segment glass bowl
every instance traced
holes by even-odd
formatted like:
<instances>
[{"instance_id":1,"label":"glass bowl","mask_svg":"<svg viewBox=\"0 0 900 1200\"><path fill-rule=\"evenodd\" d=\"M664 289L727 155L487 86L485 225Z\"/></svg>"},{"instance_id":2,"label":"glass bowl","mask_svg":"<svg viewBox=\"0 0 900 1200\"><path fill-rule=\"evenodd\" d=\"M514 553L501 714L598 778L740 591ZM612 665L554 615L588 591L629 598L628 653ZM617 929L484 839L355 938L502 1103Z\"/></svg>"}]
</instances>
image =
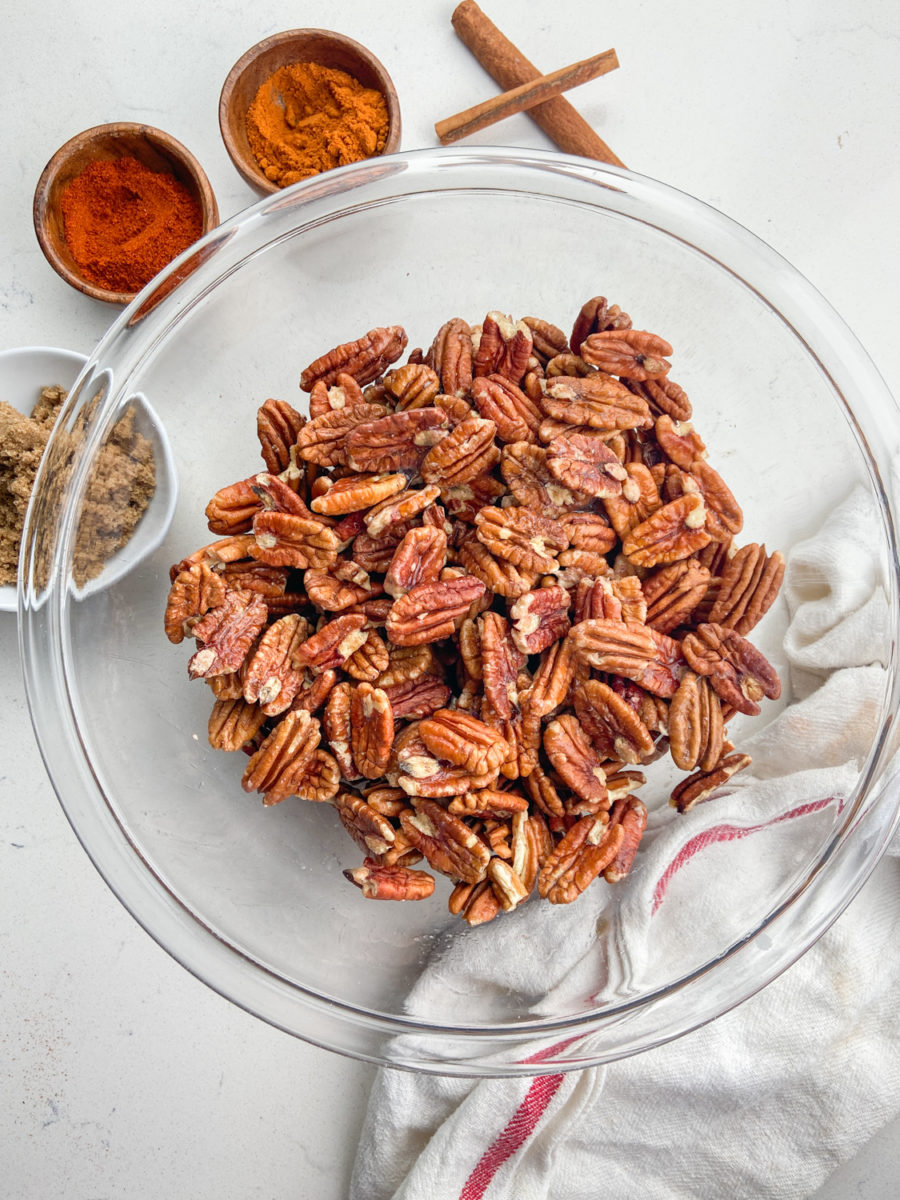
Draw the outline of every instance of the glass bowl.
<instances>
[{"instance_id":1,"label":"glass bowl","mask_svg":"<svg viewBox=\"0 0 900 1200\"><path fill-rule=\"evenodd\" d=\"M744 1000L797 960L839 914L871 873L897 822L892 721L897 701L897 558L891 465L900 440L897 408L861 346L809 282L746 230L691 197L626 171L544 152L440 149L394 155L335 171L267 198L219 227L145 289L100 342L64 411L70 470L55 471L51 442L29 514L20 584L20 628L29 704L48 771L74 830L109 885L144 928L197 977L250 1012L302 1039L370 1061L447 1074L512 1075L566 1070L614 1060L684 1034ZM868 506L866 568L883 603L869 625L875 681L863 735L840 795L816 795L758 833L733 816L735 789L681 816L651 779L641 794L651 812L647 840L623 885L596 884L573 906L528 905L474 930L449 914L438 896L419 904L370 904L341 875L361 860L329 805L291 799L269 810L240 789L243 755L215 752L207 745L208 689L186 679L186 647L169 646L161 628L171 565L210 540L203 509L217 489L260 469L255 411L270 396L301 406L300 373L317 355L378 325L403 324L412 346L425 346L450 316L478 323L489 310L541 317L568 330L583 301L600 292L676 347L672 375L688 392L711 458L745 508L744 542L755 539L792 557L855 489ZM178 477L178 503L162 545L111 586L83 596L72 582L72 554L86 482L109 430L135 396L147 397L168 433ZM809 735L822 735L785 660L790 611L781 597L751 637L783 674L782 700L728 727L735 744L772 735L764 757L770 779L790 775ZM608 969L611 941L626 938L654 844L674 830L692 831L692 851L708 843L719 888L728 880L727 903L710 906L709 874L679 856L665 875L676 936L645 939L642 969L624 982ZM754 846L759 868L730 870L730 856ZM776 736L796 713L794 741ZM716 804L732 823L715 824Z\"/></svg>"}]
</instances>

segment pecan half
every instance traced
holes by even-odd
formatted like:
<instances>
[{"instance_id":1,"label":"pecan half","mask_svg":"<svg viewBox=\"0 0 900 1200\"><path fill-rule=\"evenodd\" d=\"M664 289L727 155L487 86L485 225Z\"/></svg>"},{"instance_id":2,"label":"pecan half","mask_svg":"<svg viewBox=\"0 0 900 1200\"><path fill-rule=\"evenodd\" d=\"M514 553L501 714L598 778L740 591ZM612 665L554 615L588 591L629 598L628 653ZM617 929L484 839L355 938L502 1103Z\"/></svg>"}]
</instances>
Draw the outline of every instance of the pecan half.
<instances>
[{"instance_id":1,"label":"pecan half","mask_svg":"<svg viewBox=\"0 0 900 1200\"><path fill-rule=\"evenodd\" d=\"M380 855L386 853L395 842L395 831L391 822L370 805L360 796L344 791L339 791L332 801L343 826L360 849L367 855Z\"/></svg>"},{"instance_id":2,"label":"pecan half","mask_svg":"<svg viewBox=\"0 0 900 1200\"><path fill-rule=\"evenodd\" d=\"M465 539L459 546L457 552L458 561L470 575L476 577L489 592L509 598L515 598L532 589L537 581L538 572L520 570L510 561L496 557L475 535Z\"/></svg>"},{"instance_id":3,"label":"pecan half","mask_svg":"<svg viewBox=\"0 0 900 1200\"><path fill-rule=\"evenodd\" d=\"M436 372L425 363L408 363L388 371L383 380L385 392L396 400L396 408L400 411L431 406L440 389L440 380Z\"/></svg>"},{"instance_id":4,"label":"pecan half","mask_svg":"<svg viewBox=\"0 0 900 1200\"><path fill-rule=\"evenodd\" d=\"M639 381L666 375L671 365L665 356L672 354L672 346L658 335L630 328L590 333L581 344L578 352L586 362L612 375Z\"/></svg>"},{"instance_id":5,"label":"pecan half","mask_svg":"<svg viewBox=\"0 0 900 1200\"><path fill-rule=\"evenodd\" d=\"M276 621L266 629L252 653L248 656L243 681L243 693L245 701L258 702L265 716L276 716L288 709L299 691L303 680L302 672L294 667L293 658L309 631L309 623L298 614L289 614Z\"/></svg>"},{"instance_id":6,"label":"pecan half","mask_svg":"<svg viewBox=\"0 0 900 1200\"><path fill-rule=\"evenodd\" d=\"M785 568L784 558L779 551L768 556L764 545L751 543L738 549L721 573L721 581L715 601L709 613L709 622L734 629L738 634L745 635L751 631L772 605L782 584Z\"/></svg>"},{"instance_id":7,"label":"pecan half","mask_svg":"<svg viewBox=\"0 0 900 1200\"><path fill-rule=\"evenodd\" d=\"M714 768L707 772L699 771L683 780L672 790L669 804L681 813L689 811L694 806L711 798L713 794L723 787L734 774L750 765L752 760L749 755L733 753L721 758Z\"/></svg>"},{"instance_id":8,"label":"pecan half","mask_svg":"<svg viewBox=\"0 0 900 1200\"><path fill-rule=\"evenodd\" d=\"M777 673L762 653L735 630L711 623L705 623L684 637L681 644L684 657L691 668L700 675L709 676L712 686L722 700L743 714L756 715L760 712L758 701L764 697L777 700L782 690Z\"/></svg>"},{"instance_id":9,"label":"pecan half","mask_svg":"<svg viewBox=\"0 0 900 1200\"><path fill-rule=\"evenodd\" d=\"M563 587L549 586L528 592L516 599L509 609L509 614L513 624L512 639L519 650L525 654L538 654L567 634L571 624L568 613L571 602L568 592Z\"/></svg>"},{"instance_id":10,"label":"pecan half","mask_svg":"<svg viewBox=\"0 0 900 1200\"><path fill-rule=\"evenodd\" d=\"M614 859L604 870L604 879L609 883L619 883L629 872L647 824L647 811L645 805L636 797L630 794L615 803L610 813L610 826L621 825L623 829L623 838Z\"/></svg>"},{"instance_id":11,"label":"pecan half","mask_svg":"<svg viewBox=\"0 0 900 1200\"><path fill-rule=\"evenodd\" d=\"M599 757L577 717L572 714L563 714L550 722L544 732L543 743L546 754L558 775L588 807L589 812L597 812L608 808L610 804L608 792L605 783L606 776Z\"/></svg>"},{"instance_id":12,"label":"pecan half","mask_svg":"<svg viewBox=\"0 0 900 1200\"><path fill-rule=\"evenodd\" d=\"M476 515L476 536L488 549L494 557L510 562L521 571L537 573L553 572L557 568L556 555L567 547L567 538L559 523L521 507L486 507Z\"/></svg>"},{"instance_id":13,"label":"pecan half","mask_svg":"<svg viewBox=\"0 0 900 1200\"><path fill-rule=\"evenodd\" d=\"M624 541L635 528L649 518L662 504L658 488L651 472L643 463L630 461L624 464L625 477L620 492L603 498L604 508L615 531Z\"/></svg>"},{"instance_id":14,"label":"pecan half","mask_svg":"<svg viewBox=\"0 0 900 1200\"><path fill-rule=\"evenodd\" d=\"M351 684L345 682L336 684L330 691L322 714L322 729L337 762L341 776L349 782L361 778L361 773L357 767L352 754L350 708L353 688Z\"/></svg>"},{"instance_id":15,"label":"pecan half","mask_svg":"<svg viewBox=\"0 0 900 1200\"><path fill-rule=\"evenodd\" d=\"M297 648L294 655L295 665L316 670L336 669L342 666L346 661L366 640L368 635L364 628L367 620L360 614L343 613L330 621Z\"/></svg>"},{"instance_id":16,"label":"pecan half","mask_svg":"<svg viewBox=\"0 0 900 1200\"><path fill-rule=\"evenodd\" d=\"M493 504L506 493L506 486L489 474L482 474L464 483L441 487L441 498L448 514L458 523L474 524L475 517L481 508Z\"/></svg>"},{"instance_id":17,"label":"pecan half","mask_svg":"<svg viewBox=\"0 0 900 1200\"><path fill-rule=\"evenodd\" d=\"M532 332L532 352L541 363L545 364L551 359L561 354L568 354L570 350L569 342L564 332L555 325L541 318L529 317L523 317L523 322Z\"/></svg>"},{"instance_id":18,"label":"pecan half","mask_svg":"<svg viewBox=\"0 0 900 1200\"><path fill-rule=\"evenodd\" d=\"M476 927L494 919L500 913L500 905L490 880L486 878L477 883L458 883L453 890L447 907L452 914L461 916L470 927Z\"/></svg>"},{"instance_id":19,"label":"pecan half","mask_svg":"<svg viewBox=\"0 0 900 1200\"><path fill-rule=\"evenodd\" d=\"M495 855L489 862L487 872L494 892L503 911L510 911L527 899L529 894L529 890L511 865Z\"/></svg>"},{"instance_id":20,"label":"pecan half","mask_svg":"<svg viewBox=\"0 0 900 1200\"><path fill-rule=\"evenodd\" d=\"M323 467L346 465L347 461L349 435L357 426L374 423L386 416L387 410L384 406L373 404L364 404L326 412L308 422L300 432L297 442L297 452L300 458ZM384 468L370 468L375 471Z\"/></svg>"},{"instance_id":21,"label":"pecan half","mask_svg":"<svg viewBox=\"0 0 900 1200\"><path fill-rule=\"evenodd\" d=\"M372 507L404 490L408 481L403 473L353 475L330 482L328 487L319 492L311 502L310 506L315 513L329 515L342 515Z\"/></svg>"},{"instance_id":22,"label":"pecan half","mask_svg":"<svg viewBox=\"0 0 900 1200\"><path fill-rule=\"evenodd\" d=\"M413 901L427 898L434 893L435 879L426 872L396 865L382 865L367 857L362 867L343 871L343 876L360 889L365 898L378 900Z\"/></svg>"},{"instance_id":23,"label":"pecan half","mask_svg":"<svg viewBox=\"0 0 900 1200\"><path fill-rule=\"evenodd\" d=\"M324 749L317 748L306 763L303 770L294 782L294 793L300 798L311 802L320 803L332 800L337 794L340 788L341 774L336 759Z\"/></svg>"},{"instance_id":24,"label":"pecan half","mask_svg":"<svg viewBox=\"0 0 900 1200\"><path fill-rule=\"evenodd\" d=\"M208 741L213 748L231 752L241 749L255 738L265 721L266 716L257 705L246 702L243 698L225 699L219 697L214 704L208 723Z\"/></svg>"},{"instance_id":25,"label":"pecan half","mask_svg":"<svg viewBox=\"0 0 900 1200\"><path fill-rule=\"evenodd\" d=\"M630 316L614 304L610 305L604 296L596 296L585 302L575 320L570 338L571 350L577 355L585 338L594 333L610 330L630 329L632 324Z\"/></svg>"},{"instance_id":26,"label":"pecan half","mask_svg":"<svg viewBox=\"0 0 900 1200\"><path fill-rule=\"evenodd\" d=\"M192 633L201 645L189 660L188 671L190 678L207 678L236 671L242 664L250 648L268 619L268 611L262 598L248 590L227 590L222 604L209 610L193 627Z\"/></svg>"},{"instance_id":27,"label":"pecan half","mask_svg":"<svg viewBox=\"0 0 900 1200\"><path fill-rule=\"evenodd\" d=\"M211 609L218 608L225 599L226 585L220 574L214 571L207 562L198 562L180 572L175 578L169 590L164 619L164 630L170 642L180 644L189 635L199 619Z\"/></svg>"},{"instance_id":28,"label":"pecan half","mask_svg":"<svg viewBox=\"0 0 900 1200\"><path fill-rule=\"evenodd\" d=\"M687 622L706 594L710 578L709 570L695 558L691 557L658 569L644 579L642 587L647 606L647 624L664 634Z\"/></svg>"},{"instance_id":29,"label":"pecan half","mask_svg":"<svg viewBox=\"0 0 900 1200\"><path fill-rule=\"evenodd\" d=\"M449 687L436 677L429 675L424 675L418 678L402 681L383 688L390 702L395 719L413 719L427 716L441 708L445 707L450 699L451 693Z\"/></svg>"},{"instance_id":30,"label":"pecan half","mask_svg":"<svg viewBox=\"0 0 900 1200\"><path fill-rule=\"evenodd\" d=\"M440 494L440 488L435 484L418 489L407 488L373 506L365 516L365 526L370 536L377 538L392 524L408 520L417 516L437 500Z\"/></svg>"},{"instance_id":31,"label":"pecan half","mask_svg":"<svg viewBox=\"0 0 900 1200\"><path fill-rule=\"evenodd\" d=\"M692 771L699 765L704 772L712 769L720 759L724 744L724 723L719 699L707 679L690 671L685 673L670 704L667 723L672 759L681 770Z\"/></svg>"},{"instance_id":32,"label":"pecan half","mask_svg":"<svg viewBox=\"0 0 900 1200\"><path fill-rule=\"evenodd\" d=\"M657 442L667 457L682 470L689 471L695 461L705 455L706 447L690 420L677 421L664 412L655 421L655 433Z\"/></svg>"},{"instance_id":33,"label":"pecan half","mask_svg":"<svg viewBox=\"0 0 900 1200\"><path fill-rule=\"evenodd\" d=\"M394 601L386 622L386 632L390 641L396 646L411 646L437 641L452 635L475 601L481 598L486 586L472 575L464 575L456 579L418 584Z\"/></svg>"},{"instance_id":34,"label":"pecan half","mask_svg":"<svg viewBox=\"0 0 900 1200\"><path fill-rule=\"evenodd\" d=\"M398 545L391 558L385 575L384 586L387 593L396 599L418 585L436 582L446 564L447 554L447 537L441 529L433 526L422 526L409 530Z\"/></svg>"},{"instance_id":35,"label":"pecan half","mask_svg":"<svg viewBox=\"0 0 900 1200\"><path fill-rule=\"evenodd\" d=\"M366 571L352 560L340 560L328 571L315 568L308 568L304 575L304 585L309 599L316 608L324 612L340 612L367 599L372 598L381 592L381 586L373 582Z\"/></svg>"},{"instance_id":36,"label":"pecan half","mask_svg":"<svg viewBox=\"0 0 900 1200\"><path fill-rule=\"evenodd\" d=\"M453 318L442 325L435 337L429 352L430 364L439 376L442 391L450 395L463 396L468 393L473 377L473 344L469 323L460 318Z\"/></svg>"},{"instance_id":37,"label":"pecan half","mask_svg":"<svg viewBox=\"0 0 900 1200\"><path fill-rule=\"evenodd\" d=\"M627 472L614 453L600 437L582 433L572 433L554 438L548 446L546 463L549 471L557 480L572 491L584 493L602 499L622 493L623 483L628 477Z\"/></svg>"},{"instance_id":38,"label":"pecan half","mask_svg":"<svg viewBox=\"0 0 900 1200\"><path fill-rule=\"evenodd\" d=\"M536 441L543 414L539 406L518 387L499 374L474 379L471 390L472 399L482 417L493 422L499 438L507 443Z\"/></svg>"},{"instance_id":39,"label":"pecan half","mask_svg":"<svg viewBox=\"0 0 900 1200\"><path fill-rule=\"evenodd\" d=\"M631 429L652 428L653 420L645 400L632 392L620 382L601 372L597 372L591 375L579 378L559 376L548 381L540 402L542 410L546 416L571 425L583 425L606 434Z\"/></svg>"},{"instance_id":40,"label":"pecan half","mask_svg":"<svg viewBox=\"0 0 900 1200\"><path fill-rule=\"evenodd\" d=\"M645 399L654 415L665 413L676 421L688 421L692 414L692 407L688 396L684 389L668 377L664 376L643 381L627 380L626 384L631 391Z\"/></svg>"},{"instance_id":41,"label":"pecan half","mask_svg":"<svg viewBox=\"0 0 900 1200\"><path fill-rule=\"evenodd\" d=\"M396 413L357 425L346 437L346 460L354 470L370 472L418 471L430 450L446 436L450 428L450 421L446 413L434 407L425 407Z\"/></svg>"},{"instance_id":42,"label":"pecan half","mask_svg":"<svg viewBox=\"0 0 900 1200\"><path fill-rule=\"evenodd\" d=\"M491 853L487 845L461 820L432 800L419 798L414 801L414 809L404 811L400 816L401 827L411 842L435 870L454 879L475 884L485 877Z\"/></svg>"},{"instance_id":43,"label":"pecan half","mask_svg":"<svg viewBox=\"0 0 900 1200\"><path fill-rule=\"evenodd\" d=\"M332 565L336 560L340 544L333 531L320 521L308 519L293 514L275 511L260 511L254 519L253 529L254 540L250 547L250 554L260 561L273 566L285 566L303 569L310 567L322 568Z\"/></svg>"},{"instance_id":44,"label":"pecan half","mask_svg":"<svg viewBox=\"0 0 900 1200\"><path fill-rule=\"evenodd\" d=\"M310 390L309 411L312 419L326 412L347 408L366 403L363 391L359 384L351 375L342 372L337 375L335 382L329 386L322 380L318 380Z\"/></svg>"},{"instance_id":45,"label":"pecan half","mask_svg":"<svg viewBox=\"0 0 900 1200\"><path fill-rule=\"evenodd\" d=\"M580 684L574 691L575 712L586 735L600 756L625 763L636 764L648 758L655 751L653 738L640 716L630 704L607 684L599 680L589 680Z\"/></svg>"},{"instance_id":46,"label":"pecan half","mask_svg":"<svg viewBox=\"0 0 900 1200\"><path fill-rule=\"evenodd\" d=\"M583 621L574 626L566 638L573 643L577 656L596 669L634 681L655 695L671 697L677 688L679 678L685 667L679 643L637 622L601 618Z\"/></svg>"},{"instance_id":47,"label":"pecan half","mask_svg":"<svg viewBox=\"0 0 900 1200\"><path fill-rule=\"evenodd\" d=\"M389 653L385 643L375 630L368 630L366 640L343 664L344 671L353 678L362 682L374 683L389 666Z\"/></svg>"},{"instance_id":48,"label":"pecan half","mask_svg":"<svg viewBox=\"0 0 900 1200\"><path fill-rule=\"evenodd\" d=\"M641 567L652 567L690 557L712 540L711 535L706 526L706 507L701 495L687 493L664 505L631 531L623 542L623 552L634 565Z\"/></svg>"},{"instance_id":49,"label":"pecan half","mask_svg":"<svg viewBox=\"0 0 900 1200\"><path fill-rule=\"evenodd\" d=\"M205 511L208 527L211 532L224 535L244 533L251 529L254 517L261 507L260 501L253 489L254 477L249 477L219 490L207 505Z\"/></svg>"},{"instance_id":50,"label":"pecan half","mask_svg":"<svg viewBox=\"0 0 900 1200\"><path fill-rule=\"evenodd\" d=\"M496 427L493 421L474 417L464 420L430 449L421 464L421 475L427 483L440 484L442 489L463 484L490 470L499 460L500 454L494 442Z\"/></svg>"},{"instance_id":51,"label":"pecan half","mask_svg":"<svg viewBox=\"0 0 900 1200\"><path fill-rule=\"evenodd\" d=\"M290 466L290 452L297 440L306 420L295 408L285 401L277 399L267 399L257 411L257 432L263 459L269 472L278 475Z\"/></svg>"},{"instance_id":52,"label":"pecan half","mask_svg":"<svg viewBox=\"0 0 900 1200\"><path fill-rule=\"evenodd\" d=\"M598 875L614 862L624 839L624 829L621 822L608 827L606 814L585 816L574 824L547 857L540 871L537 882L538 894L556 904L572 903Z\"/></svg>"},{"instance_id":53,"label":"pecan half","mask_svg":"<svg viewBox=\"0 0 900 1200\"><path fill-rule=\"evenodd\" d=\"M320 743L320 723L304 711L288 712L275 727L248 761L242 779L242 786L245 791L256 791L262 794L264 804L268 806L279 803L295 792L297 782L302 778L306 765Z\"/></svg>"},{"instance_id":54,"label":"pecan half","mask_svg":"<svg viewBox=\"0 0 900 1200\"><path fill-rule=\"evenodd\" d=\"M500 614L490 611L483 614L479 622L483 688L485 697L492 708L502 720L510 720L519 708L519 694L518 687L519 675L526 657L513 641L508 621Z\"/></svg>"},{"instance_id":55,"label":"pecan half","mask_svg":"<svg viewBox=\"0 0 900 1200\"><path fill-rule=\"evenodd\" d=\"M609 553L617 543L616 531L601 512L567 512L558 518L572 548L602 555Z\"/></svg>"},{"instance_id":56,"label":"pecan half","mask_svg":"<svg viewBox=\"0 0 900 1200\"><path fill-rule=\"evenodd\" d=\"M380 376L388 366L399 358L407 344L407 335L401 326L387 326L371 330L356 340L341 344L313 361L301 374L300 388L309 393L316 382L321 381L327 385L334 383L340 374L345 373L353 377L359 385L363 385Z\"/></svg>"},{"instance_id":57,"label":"pecan half","mask_svg":"<svg viewBox=\"0 0 900 1200\"><path fill-rule=\"evenodd\" d=\"M504 738L493 729L468 713L457 710L441 709L419 722L419 735L426 748L438 758L463 768L474 774L484 774L499 768L508 755L509 747Z\"/></svg>"},{"instance_id":58,"label":"pecan half","mask_svg":"<svg viewBox=\"0 0 900 1200\"><path fill-rule=\"evenodd\" d=\"M476 792L470 792L451 800L447 810L455 815L466 818L503 820L511 818L517 813L527 814L529 805L525 797L515 792L490 789L483 789Z\"/></svg>"},{"instance_id":59,"label":"pecan half","mask_svg":"<svg viewBox=\"0 0 900 1200\"><path fill-rule=\"evenodd\" d=\"M496 311L486 314L476 341L474 338L473 373L475 377L498 374L517 384L521 381L527 368L532 349L532 332L528 325Z\"/></svg>"},{"instance_id":60,"label":"pecan half","mask_svg":"<svg viewBox=\"0 0 900 1200\"><path fill-rule=\"evenodd\" d=\"M351 752L357 768L366 779L377 779L384 775L389 760L394 737L394 721L390 702L384 691L363 681L353 689L350 699Z\"/></svg>"}]
</instances>

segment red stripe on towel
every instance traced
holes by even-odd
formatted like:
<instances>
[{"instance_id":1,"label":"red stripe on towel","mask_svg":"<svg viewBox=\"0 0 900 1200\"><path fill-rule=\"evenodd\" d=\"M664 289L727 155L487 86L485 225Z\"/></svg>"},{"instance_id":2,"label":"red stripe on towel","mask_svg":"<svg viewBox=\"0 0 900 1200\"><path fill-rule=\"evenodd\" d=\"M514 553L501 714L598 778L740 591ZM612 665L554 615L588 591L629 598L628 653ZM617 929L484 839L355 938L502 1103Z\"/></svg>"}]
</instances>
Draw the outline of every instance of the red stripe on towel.
<instances>
[{"instance_id":1,"label":"red stripe on towel","mask_svg":"<svg viewBox=\"0 0 900 1200\"><path fill-rule=\"evenodd\" d=\"M564 1079L563 1073L536 1077L532 1082L523 1100L501 1133L482 1155L470 1174L460 1194L459 1200L481 1200L499 1168L515 1153L531 1135Z\"/></svg>"},{"instance_id":2,"label":"red stripe on towel","mask_svg":"<svg viewBox=\"0 0 900 1200\"><path fill-rule=\"evenodd\" d=\"M656 913L660 907L669 883L674 875L697 853L712 844L737 840L785 821L821 810L834 802L835 797L829 797L818 801L806 803L778 816L767 822L747 827L739 827L731 825L721 825L713 827L699 834L687 842L676 856L670 863L657 883L653 896L652 913Z\"/></svg>"}]
</instances>

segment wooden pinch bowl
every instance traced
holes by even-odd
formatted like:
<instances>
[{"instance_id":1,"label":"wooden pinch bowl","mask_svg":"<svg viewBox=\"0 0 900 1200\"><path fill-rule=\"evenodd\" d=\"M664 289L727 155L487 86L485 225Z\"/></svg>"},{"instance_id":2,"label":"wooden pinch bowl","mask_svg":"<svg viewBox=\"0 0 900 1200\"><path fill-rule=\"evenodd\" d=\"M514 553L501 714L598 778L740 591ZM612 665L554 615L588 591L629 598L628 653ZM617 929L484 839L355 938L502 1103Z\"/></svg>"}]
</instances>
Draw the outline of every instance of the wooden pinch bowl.
<instances>
[{"instance_id":1,"label":"wooden pinch bowl","mask_svg":"<svg viewBox=\"0 0 900 1200\"><path fill-rule=\"evenodd\" d=\"M89 164L97 160L112 161L126 157L134 158L153 171L172 175L187 187L198 203L202 214L202 235L218 225L219 218L216 200L207 176L197 159L176 139L163 131L144 124L121 122L97 126L76 135L59 148L46 165L38 181L33 200L33 219L36 234L43 253L54 270L69 284L92 298L113 304L126 305L133 300L137 292L110 291L84 278L65 240L61 203L63 191Z\"/></svg>"},{"instance_id":2,"label":"wooden pinch bowl","mask_svg":"<svg viewBox=\"0 0 900 1200\"><path fill-rule=\"evenodd\" d=\"M401 124L399 101L393 81L380 61L364 46L345 35L321 29L306 28L287 31L268 37L250 48L234 65L225 80L219 100L219 124L225 147L239 173L249 185L264 194L278 192L281 186L267 178L259 166L249 144L246 127L246 114L260 86L278 70L291 63L313 62L325 67L343 70L356 78L363 86L375 89L383 95L387 106L389 125L383 154L394 153L400 146Z\"/></svg>"}]
</instances>

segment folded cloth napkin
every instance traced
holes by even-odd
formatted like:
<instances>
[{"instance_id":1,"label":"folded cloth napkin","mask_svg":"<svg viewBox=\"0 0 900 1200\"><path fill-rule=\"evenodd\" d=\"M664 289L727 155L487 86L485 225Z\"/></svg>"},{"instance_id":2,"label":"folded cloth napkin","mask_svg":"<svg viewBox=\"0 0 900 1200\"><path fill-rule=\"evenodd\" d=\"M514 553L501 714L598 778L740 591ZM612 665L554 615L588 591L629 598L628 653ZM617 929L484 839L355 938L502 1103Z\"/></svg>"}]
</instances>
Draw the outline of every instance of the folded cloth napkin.
<instances>
[{"instance_id":1,"label":"folded cloth napkin","mask_svg":"<svg viewBox=\"0 0 900 1200\"><path fill-rule=\"evenodd\" d=\"M900 860L888 853L846 912L809 952L770 986L715 1022L666 1045L605 1067L525 1078L476 1080L381 1070L374 1084L353 1173L351 1200L572 1200L703 1197L807 1197L900 1108L900 1050L895 1013L900 964L894 948L900 924ZM753 755L753 767L733 779L726 793L682 816L670 810L652 813L637 865L610 906L607 888L594 886L567 908L533 904L446 942L411 990L410 1013L451 1018L467 993L534 996L533 1015L557 1011L562 1002L621 999L671 976L665 948L688 945L699 920L720 940L740 930L730 896L777 897L792 864L831 827L871 742L885 687L884 645L888 616L883 564L873 538L879 516L862 488L831 514L823 530L792 550L784 584L789 619L783 646L795 702L754 737L740 736L739 749Z\"/></svg>"}]
</instances>

